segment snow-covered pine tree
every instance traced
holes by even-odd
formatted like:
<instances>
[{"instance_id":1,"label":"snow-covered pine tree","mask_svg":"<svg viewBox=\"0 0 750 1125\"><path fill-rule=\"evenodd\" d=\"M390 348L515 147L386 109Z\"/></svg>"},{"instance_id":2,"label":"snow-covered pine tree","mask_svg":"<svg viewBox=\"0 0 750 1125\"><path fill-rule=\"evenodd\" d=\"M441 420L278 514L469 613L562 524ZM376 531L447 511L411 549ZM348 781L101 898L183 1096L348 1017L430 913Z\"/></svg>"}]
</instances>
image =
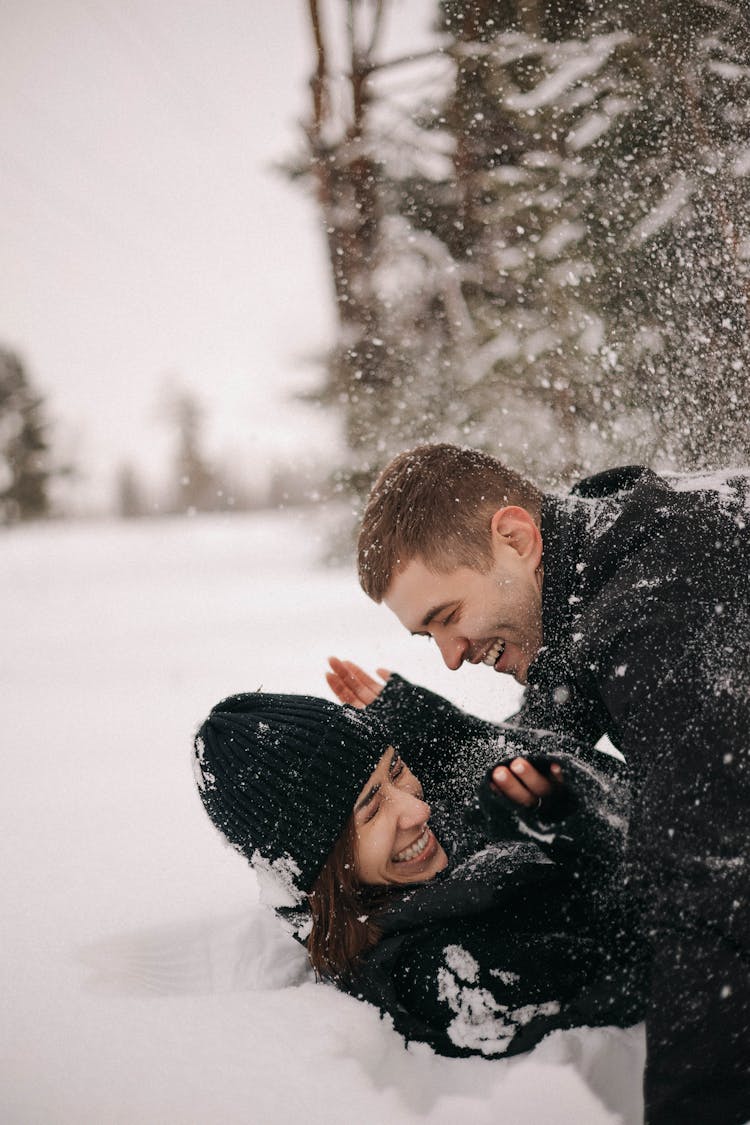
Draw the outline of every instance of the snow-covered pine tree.
<instances>
[{"instance_id":1,"label":"snow-covered pine tree","mask_svg":"<svg viewBox=\"0 0 750 1125\"><path fill-rule=\"evenodd\" d=\"M0 348L0 525L46 516L49 510L48 486L52 472L49 462L49 451L43 401L33 388L25 368L19 357L10 350Z\"/></svg>"},{"instance_id":2,"label":"snow-covered pine tree","mask_svg":"<svg viewBox=\"0 0 750 1125\"><path fill-rule=\"evenodd\" d=\"M453 421L459 392L451 382L471 324L449 250L430 230L417 228L405 215L402 203L407 183L423 177L443 179L451 174L450 154L440 151L419 126L414 115L425 91L449 73L438 47L421 57L380 58L380 45L387 0L366 4L358 0L341 0L329 5L310 0L310 20L317 61L311 84L311 111L305 127L306 152L287 166L293 176L303 175L314 184L326 238L339 322L339 338L328 360L319 399L341 412L349 453L340 473L343 488L352 495L365 496L376 470L393 452L417 441L445 435L455 438L459 434Z\"/></svg>"},{"instance_id":3,"label":"snow-covered pine tree","mask_svg":"<svg viewBox=\"0 0 750 1125\"><path fill-rule=\"evenodd\" d=\"M739 4L706 4L690 0L641 4L479 0L469 3L445 1L440 26L450 34L455 78L451 94L426 122L453 136L454 175L439 213L428 200L421 217L448 246L461 266L478 350L463 357L465 388L462 395L474 444L500 446L544 480L577 467L589 470L615 458L657 460L688 468L746 458L749 450L747 357L748 261L750 254L750 69L743 64L750 45L750 25Z\"/></svg>"},{"instance_id":4,"label":"snow-covered pine tree","mask_svg":"<svg viewBox=\"0 0 750 1125\"><path fill-rule=\"evenodd\" d=\"M585 299L596 304L606 327L606 348L619 401L609 400L609 415L641 411L652 421L654 455L682 468L745 462L750 454L750 334L750 44L750 18L744 3L652 0L622 10L614 5L609 23L626 17L632 45L617 97L625 104L609 128L582 151L597 169L586 190L591 202L587 230L594 266Z\"/></svg>"},{"instance_id":5,"label":"snow-covered pine tree","mask_svg":"<svg viewBox=\"0 0 750 1125\"><path fill-rule=\"evenodd\" d=\"M175 449L172 470L172 479L165 508L169 511L179 514L224 510L226 491L219 473L204 452L204 432L206 417L205 408L193 391L176 383L166 388L164 408L165 416L174 430Z\"/></svg>"},{"instance_id":6,"label":"snow-covered pine tree","mask_svg":"<svg viewBox=\"0 0 750 1125\"><path fill-rule=\"evenodd\" d=\"M347 66L336 69L317 3L311 3L318 56L306 169L314 174L326 229L341 326L339 343L329 364L324 396L343 411L352 464L347 484L360 495L379 466L396 450L424 439L463 441L499 453L545 483L619 459L705 465L747 456L747 264L750 257L750 144L748 22L738 3L707 4L696 0L627 4L571 0L446 0L437 6L436 50L424 57L379 58L379 38L385 1L370 5L353 0L327 11L346 16Z\"/></svg>"},{"instance_id":7,"label":"snow-covered pine tree","mask_svg":"<svg viewBox=\"0 0 750 1125\"><path fill-rule=\"evenodd\" d=\"M472 321L471 345L460 357L464 426L472 443L499 452L546 482L596 462L605 453L599 429L607 373L601 359L605 328L596 302L589 299L586 283L595 271L587 241L586 186L596 170L577 152L574 141L596 102L603 102L614 115L621 66L631 44L627 31L605 29L586 33L579 5L514 4L479 0L441 5L443 30L452 36L448 52L454 64L453 88L428 124L447 130L453 139L453 173L442 194L447 201L435 232L450 246L463 275L463 290ZM430 223L435 212L429 205L423 212Z\"/></svg>"}]
</instances>

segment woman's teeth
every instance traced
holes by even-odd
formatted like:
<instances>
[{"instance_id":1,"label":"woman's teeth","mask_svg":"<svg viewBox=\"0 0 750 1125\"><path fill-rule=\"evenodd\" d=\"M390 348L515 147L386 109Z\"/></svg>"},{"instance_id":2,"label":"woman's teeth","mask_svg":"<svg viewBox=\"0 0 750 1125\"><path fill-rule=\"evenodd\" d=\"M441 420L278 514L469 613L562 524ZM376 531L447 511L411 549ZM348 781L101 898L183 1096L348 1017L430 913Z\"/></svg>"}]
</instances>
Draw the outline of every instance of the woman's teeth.
<instances>
[{"instance_id":1,"label":"woman's teeth","mask_svg":"<svg viewBox=\"0 0 750 1125\"><path fill-rule=\"evenodd\" d=\"M430 830L426 825L422 834L417 841L402 851L393 856L393 862L402 862L413 859L424 851L429 841L430 835Z\"/></svg>"},{"instance_id":2,"label":"woman's teeth","mask_svg":"<svg viewBox=\"0 0 750 1125\"><path fill-rule=\"evenodd\" d=\"M491 649L487 653L483 659L484 664L493 667L504 650L506 644L501 640L497 640Z\"/></svg>"}]
</instances>

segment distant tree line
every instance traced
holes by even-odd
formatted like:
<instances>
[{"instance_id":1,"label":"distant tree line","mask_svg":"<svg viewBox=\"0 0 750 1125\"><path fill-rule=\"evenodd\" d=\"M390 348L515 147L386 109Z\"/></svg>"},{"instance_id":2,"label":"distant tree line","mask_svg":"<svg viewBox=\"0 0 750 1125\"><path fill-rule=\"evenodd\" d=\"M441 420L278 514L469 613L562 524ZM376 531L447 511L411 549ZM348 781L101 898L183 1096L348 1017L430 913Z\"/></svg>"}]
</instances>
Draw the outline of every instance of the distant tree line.
<instances>
[{"instance_id":1,"label":"distant tree line","mask_svg":"<svg viewBox=\"0 0 750 1125\"><path fill-rule=\"evenodd\" d=\"M50 481L55 472L52 465L48 437L48 426L42 398L36 391L20 357L10 350L0 347L0 525L11 525L23 520L43 517L48 514L50 505L49 492Z\"/></svg>"},{"instance_id":2,"label":"distant tree line","mask_svg":"<svg viewBox=\"0 0 750 1125\"><path fill-rule=\"evenodd\" d=\"M314 502L325 485L328 470L322 467L303 470L281 462L274 464L261 480L253 480L251 459L241 466L241 472L234 472L207 452L205 438L206 412L198 396L185 386L173 384L166 392L163 415L173 435L173 451L164 479L159 485L148 484L133 463L123 463L118 470L115 486L115 507L117 514L124 518L254 510L298 506Z\"/></svg>"},{"instance_id":3,"label":"distant tree line","mask_svg":"<svg viewBox=\"0 0 750 1125\"><path fill-rule=\"evenodd\" d=\"M198 397L186 387L177 385L167 395L165 416L174 436L173 452L162 481L154 485L134 463L122 463L117 471L111 508L123 518L180 514L240 511L298 506L313 503L327 494L329 466L299 466L278 461L253 480L251 463L244 464L236 474L207 454L204 436L206 413ZM57 478L73 476L73 469L54 458L44 397L37 391L22 359L14 351L0 346L0 528L52 515L51 485ZM65 503L57 495L53 513L59 517L68 514Z\"/></svg>"},{"instance_id":4,"label":"distant tree line","mask_svg":"<svg viewBox=\"0 0 750 1125\"><path fill-rule=\"evenodd\" d=\"M360 495L392 452L424 439L455 440L495 451L546 484L620 459L698 468L746 460L750 454L750 334L750 15L742 0L478 0L443 0L435 9L437 47L423 56L382 57L380 46L388 1L341 0L327 5L309 0L315 58L305 148L289 169L314 185L325 231L339 321L338 341L327 363L320 395L342 414L351 460L342 473L347 488ZM342 29L348 49L345 61L334 54Z\"/></svg>"}]
</instances>

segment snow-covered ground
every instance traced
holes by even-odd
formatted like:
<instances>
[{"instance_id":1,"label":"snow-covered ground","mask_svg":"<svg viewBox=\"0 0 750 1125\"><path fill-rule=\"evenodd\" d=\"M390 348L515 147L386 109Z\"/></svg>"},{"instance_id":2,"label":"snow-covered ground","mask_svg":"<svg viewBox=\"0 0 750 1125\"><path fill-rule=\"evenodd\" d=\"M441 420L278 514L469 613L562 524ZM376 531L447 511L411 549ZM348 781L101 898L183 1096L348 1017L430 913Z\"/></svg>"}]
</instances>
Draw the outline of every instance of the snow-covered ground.
<instances>
[{"instance_id":1,"label":"snow-covered ground","mask_svg":"<svg viewBox=\"0 0 750 1125\"><path fill-rule=\"evenodd\" d=\"M2 717L2 1040L0 1118L4 1123L166 1125L312 1122L405 1125L410 1122L527 1125L633 1125L641 1119L642 1031L556 1032L530 1055L506 1061L442 1059L420 1044L408 1049L374 1009L312 981L297 947L258 904L254 876L241 858L221 845L195 794L189 759L192 731L214 701L231 692L258 688L328 694L322 675L327 654L350 656L368 667L388 665L489 717L500 717L514 706L514 689L485 668L449 674L425 643L403 634L394 618L361 595L352 572L319 569L324 517L306 512L251 517L213 517L144 523L37 526L0 534L0 713Z\"/></svg>"}]
</instances>

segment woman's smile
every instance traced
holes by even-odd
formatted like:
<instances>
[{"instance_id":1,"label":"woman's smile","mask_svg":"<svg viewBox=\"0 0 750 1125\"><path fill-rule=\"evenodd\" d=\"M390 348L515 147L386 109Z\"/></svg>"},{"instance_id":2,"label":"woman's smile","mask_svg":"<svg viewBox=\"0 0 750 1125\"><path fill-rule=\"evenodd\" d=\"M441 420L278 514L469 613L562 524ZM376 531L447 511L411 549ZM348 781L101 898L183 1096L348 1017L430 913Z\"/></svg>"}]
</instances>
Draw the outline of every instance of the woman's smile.
<instances>
[{"instance_id":1,"label":"woman's smile","mask_svg":"<svg viewBox=\"0 0 750 1125\"><path fill-rule=\"evenodd\" d=\"M355 865L358 878L363 884L376 885L423 882L431 879L447 866L447 857L428 824L431 809L424 799L421 785L394 749L388 747L361 793L354 810L356 837Z\"/></svg>"},{"instance_id":2,"label":"woman's smile","mask_svg":"<svg viewBox=\"0 0 750 1125\"><path fill-rule=\"evenodd\" d=\"M437 842L427 824L425 824L421 833L416 841L392 857L392 861L396 863L405 863L423 857L431 842L433 842L436 846Z\"/></svg>"}]
</instances>

